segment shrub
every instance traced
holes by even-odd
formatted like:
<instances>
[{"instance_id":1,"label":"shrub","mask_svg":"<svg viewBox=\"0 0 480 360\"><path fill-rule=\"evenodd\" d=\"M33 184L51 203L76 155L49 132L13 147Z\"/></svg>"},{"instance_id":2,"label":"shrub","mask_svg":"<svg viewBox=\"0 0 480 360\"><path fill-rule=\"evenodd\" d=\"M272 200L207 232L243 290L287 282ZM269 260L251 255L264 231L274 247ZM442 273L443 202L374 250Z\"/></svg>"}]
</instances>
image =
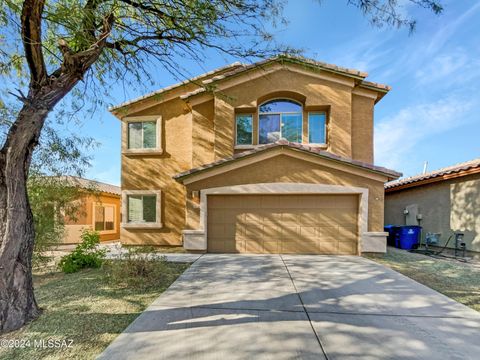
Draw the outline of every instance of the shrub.
<instances>
[{"instance_id":1,"label":"shrub","mask_svg":"<svg viewBox=\"0 0 480 360\"><path fill-rule=\"evenodd\" d=\"M59 266L64 273L73 273L85 268L97 268L101 266L104 260L105 254L105 250L97 247L100 242L100 240L98 232L90 230L84 230L81 236L82 242L78 244L73 252L61 258Z\"/></svg>"},{"instance_id":2,"label":"shrub","mask_svg":"<svg viewBox=\"0 0 480 360\"><path fill-rule=\"evenodd\" d=\"M119 260L111 260L106 263L104 267L108 281L117 285L139 289L147 289L164 285L168 287L171 282L189 266L188 264L172 263L167 262L164 257L153 256L149 254L144 253L142 249L129 248L127 252Z\"/></svg>"}]
</instances>

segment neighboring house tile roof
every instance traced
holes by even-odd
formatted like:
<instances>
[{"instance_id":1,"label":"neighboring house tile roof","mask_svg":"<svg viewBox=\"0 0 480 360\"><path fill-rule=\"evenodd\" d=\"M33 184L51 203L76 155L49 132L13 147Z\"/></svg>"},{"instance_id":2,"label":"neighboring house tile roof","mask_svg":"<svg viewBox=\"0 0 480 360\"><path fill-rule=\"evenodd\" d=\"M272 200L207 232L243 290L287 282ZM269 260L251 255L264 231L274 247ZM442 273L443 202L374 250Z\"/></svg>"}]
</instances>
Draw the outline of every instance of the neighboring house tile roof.
<instances>
[{"instance_id":1,"label":"neighboring house tile roof","mask_svg":"<svg viewBox=\"0 0 480 360\"><path fill-rule=\"evenodd\" d=\"M74 176L60 176L59 179L65 181L68 185L84 189L117 195L121 195L121 188L117 186L100 182L98 181L86 179Z\"/></svg>"},{"instance_id":2,"label":"neighboring house tile roof","mask_svg":"<svg viewBox=\"0 0 480 360\"><path fill-rule=\"evenodd\" d=\"M183 85L198 82L199 88L181 95L180 98L184 100L192 96L203 93L208 91L208 88L212 83L238 75L252 69L259 68L273 62L286 62L307 65L326 71L350 77L358 80L358 86L368 88L385 93L392 89L387 85L372 82L364 80L368 75L368 73L353 69L330 64L299 56L287 55L278 55L273 57L250 64L244 64L237 62L218 68L203 74L153 92L140 97L109 108L109 111L113 112L129 105L178 88Z\"/></svg>"},{"instance_id":3,"label":"neighboring house tile roof","mask_svg":"<svg viewBox=\"0 0 480 360\"><path fill-rule=\"evenodd\" d=\"M276 142L269 144L257 146L253 149L234 154L235 155L195 168L191 169L173 176L174 179L179 180L194 174L208 170L212 168L236 161L237 160L277 147L286 147L295 150L301 151L335 161L336 161L386 175L390 178L397 178L403 175L402 174L386 168L340 156L334 154L311 146L294 143L284 140L280 140Z\"/></svg>"},{"instance_id":4,"label":"neighboring house tile roof","mask_svg":"<svg viewBox=\"0 0 480 360\"><path fill-rule=\"evenodd\" d=\"M447 167L443 168L423 174L421 174L405 178L389 182L385 184L385 188L388 192L421 185L427 183L436 182L468 175L475 173L480 173L480 158L472 160Z\"/></svg>"}]
</instances>

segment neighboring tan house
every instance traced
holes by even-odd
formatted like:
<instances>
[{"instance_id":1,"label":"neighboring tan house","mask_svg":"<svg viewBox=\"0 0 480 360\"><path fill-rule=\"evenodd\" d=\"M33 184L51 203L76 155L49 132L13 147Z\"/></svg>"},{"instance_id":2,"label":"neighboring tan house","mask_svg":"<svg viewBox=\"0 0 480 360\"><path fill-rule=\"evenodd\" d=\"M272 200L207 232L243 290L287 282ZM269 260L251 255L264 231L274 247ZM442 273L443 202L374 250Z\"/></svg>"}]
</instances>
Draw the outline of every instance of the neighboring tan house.
<instances>
[{"instance_id":1,"label":"neighboring tan house","mask_svg":"<svg viewBox=\"0 0 480 360\"><path fill-rule=\"evenodd\" d=\"M75 244L81 242L80 235L84 229L93 229L99 232L100 237L100 241L117 240L120 238L120 210L121 194L120 187L108 184L76 177L69 176L65 178L69 185L85 190L80 192L82 196L76 201L78 205L74 219L65 218L65 229L64 244Z\"/></svg>"},{"instance_id":2,"label":"neighboring tan house","mask_svg":"<svg viewBox=\"0 0 480 360\"><path fill-rule=\"evenodd\" d=\"M439 246L444 246L450 235L455 231L463 232L467 250L480 252L480 158L427 173L387 183L385 187L386 194L385 207L385 224L412 225L421 225L423 229L423 238L427 232L441 234ZM454 247L453 238L447 247Z\"/></svg>"},{"instance_id":3,"label":"neighboring tan house","mask_svg":"<svg viewBox=\"0 0 480 360\"><path fill-rule=\"evenodd\" d=\"M373 165L373 107L389 90L388 86L365 81L366 73L296 57L279 56L249 65L235 63L179 84L174 85L110 109L122 122L122 205L124 217L121 228L121 241L128 244L183 245L188 250L215 252L345 254L359 254L363 251L385 251L384 214L384 183L402 175L397 172Z\"/></svg>"}]
</instances>

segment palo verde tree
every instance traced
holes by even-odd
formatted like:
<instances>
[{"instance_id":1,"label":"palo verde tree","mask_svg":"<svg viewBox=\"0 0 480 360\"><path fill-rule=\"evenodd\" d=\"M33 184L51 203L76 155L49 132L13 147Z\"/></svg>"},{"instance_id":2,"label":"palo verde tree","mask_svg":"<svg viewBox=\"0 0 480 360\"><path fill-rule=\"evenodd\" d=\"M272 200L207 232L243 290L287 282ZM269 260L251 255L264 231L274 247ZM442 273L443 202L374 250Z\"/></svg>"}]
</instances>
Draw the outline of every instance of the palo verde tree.
<instances>
[{"instance_id":1,"label":"palo verde tree","mask_svg":"<svg viewBox=\"0 0 480 360\"><path fill-rule=\"evenodd\" d=\"M95 87L108 85L108 81L122 81L128 72L131 79L146 81L149 76L149 65L152 61L177 74L180 69L174 60L178 55L201 61L206 50L213 49L228 56L243 58L265 57L276 52L289 50L275 44L266 29L283 22L282 15L283 0L3 0L0 10L0 74L2 78L0 89L10 94L0 101L0 108L16 103L18 110L13 121L8 126L0 152L0 332L16 329L40 314L33 292L31 260L35 236L33 219L27 194L27 179L34 151L39 141L47 117L61 100L68 96L85 96L74 91L87 82ZM376 24L413 27L414 21L403 15L396 0L348 0L349 4L357 6ZM409 0L414 4L439 13L442 7L434 0Z\"/></svg>"}]
</instances>

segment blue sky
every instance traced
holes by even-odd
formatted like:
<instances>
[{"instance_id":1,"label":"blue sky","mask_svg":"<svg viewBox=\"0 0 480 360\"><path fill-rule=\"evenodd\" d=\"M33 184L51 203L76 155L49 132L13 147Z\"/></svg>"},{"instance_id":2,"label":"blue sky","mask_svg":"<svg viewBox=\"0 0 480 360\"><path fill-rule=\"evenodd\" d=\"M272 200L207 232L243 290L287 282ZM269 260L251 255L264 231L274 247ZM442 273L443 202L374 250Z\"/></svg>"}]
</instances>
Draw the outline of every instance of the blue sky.
<instances>
[{"instance_id":1,"label":"blue sky","mask_svg":"<svg viewBox=\"0 0 480 360\"><path fill-rule=\"evenodd\" d=\"M404 11L409 12L418 19L417 31L410 36L407 29L373 28L356 8L345 5L346 1L325 0L320 3L310 0L289 1L284 12L290 24L276 33L276 39L280 42L304 49L307 57L369 72L369 80L389 84L392 88L391 92L377 104L375 111L375 163L403 172L406 177L422 172L424 162L428 161L430 170L480 157L480 116L477 110L480 106L480 36L478 25L480 21L480 1L444 1L445 8L444 15L436 16L424 10L408 5ZM114 184L120 184L120 122L105 110L98 110L93 117L87 116L83 125L75 129L84 135L95 137L101 144L95 153L91 168L87 172L86 177ZM135 90L112 90L113 103L120 103L177 82L168 72L158 69L155 85ZM212 53L205 64L182 63L193 76L234 61Z\"/></svg>"}]
</instances>

